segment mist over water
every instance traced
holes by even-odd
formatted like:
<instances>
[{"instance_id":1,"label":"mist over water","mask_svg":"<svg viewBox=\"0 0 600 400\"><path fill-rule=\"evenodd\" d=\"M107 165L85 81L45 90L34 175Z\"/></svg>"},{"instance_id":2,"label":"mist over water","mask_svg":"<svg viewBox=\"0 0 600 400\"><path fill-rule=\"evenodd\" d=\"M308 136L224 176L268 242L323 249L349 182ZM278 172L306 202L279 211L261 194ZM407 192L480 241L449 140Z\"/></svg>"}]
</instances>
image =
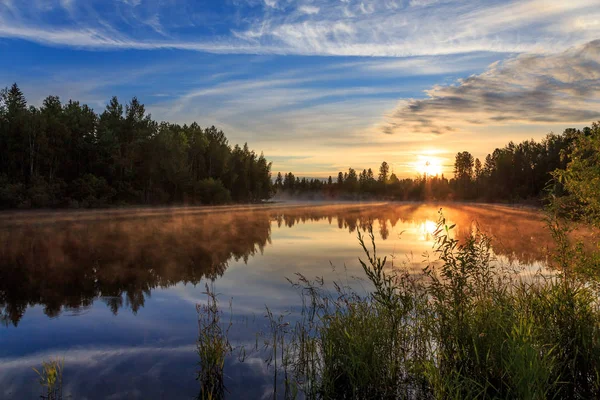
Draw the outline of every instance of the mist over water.
<instances>
[{"instance_id":1,"label":"mist over water","mask_svg":"<svg viewBox=\"0 0 600 400\"><path fill-rule=\"evenodd\" d=\"M197 395L195 342L197 333L196 304L205 302L205 282L212 282L224 307L231 299L234 323L231 333L233 340L253 342L257 331L265 326L265 304L279 314L299 307L300 297L286 279L298 272L309 278L323 277L325 281L344 280L360 288L361 271L357 258L362 255L356 239L357 231L373 225L379 254L393 256L394 266L420 273L428 256L432 258L433 235L440 207L450 223L456 223L456 236L465 237L477 227L492 238L493 249L498 261L532 274L545 267L552 239L544 226L543 216L539 211L498 206L364 203L310 205L303 204L255 206L140 209L62 213L44 212L0 214L0 398L34 398L40 394L32 368L49 357L65 358L65 394L77 399L114 398L190 398ZM251 389L257 394L269 392L273 379L260 360L251 357L243 363L231 359L226 384L232 398Z\"/></svg>"}]
</instances>

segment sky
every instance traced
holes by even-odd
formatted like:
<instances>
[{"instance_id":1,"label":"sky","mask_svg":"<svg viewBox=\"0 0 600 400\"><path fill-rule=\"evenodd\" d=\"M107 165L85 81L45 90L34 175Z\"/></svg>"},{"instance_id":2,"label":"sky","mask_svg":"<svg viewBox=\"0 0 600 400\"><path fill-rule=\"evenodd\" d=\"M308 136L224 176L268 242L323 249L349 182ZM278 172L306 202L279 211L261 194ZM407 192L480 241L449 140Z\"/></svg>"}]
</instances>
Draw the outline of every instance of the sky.
<instances>
[{"instance_id":1,"label":"sky","mask_svg":"<svg viewBox=\"0 0 600 400\"><path fill-rule=\"evenodd\" d=\"M449 175L456 152L466 150L480 158L513 140L541 139L549 132L561 133L566 127L584 127L600 119L600 0L296 0L0 0L0 88L17 82L32 105L40 105L49 94L86 103L100 113L113 95L126 102L136 95L155 119L223 128L231 143L246 143L273 162L273 173L292 171L299 176L326 177L348 169L377 168L385 159L399 177L414 177L428 161Z\"/></svg>"}]
</instances>

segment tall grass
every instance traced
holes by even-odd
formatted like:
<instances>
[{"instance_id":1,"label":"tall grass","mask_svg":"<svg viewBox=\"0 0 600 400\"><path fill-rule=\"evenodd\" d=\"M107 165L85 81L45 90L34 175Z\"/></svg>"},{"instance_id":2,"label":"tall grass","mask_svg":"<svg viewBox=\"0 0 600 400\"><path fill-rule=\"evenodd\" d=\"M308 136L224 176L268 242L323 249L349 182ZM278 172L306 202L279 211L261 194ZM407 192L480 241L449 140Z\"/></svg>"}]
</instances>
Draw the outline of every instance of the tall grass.
<instances>
[{"instance_id":1,"label":"tall grass","mask_svg":"<svg viewBox=\"0 0 600 400\"><path fill-rule=\"evenodd\" d=\"M63 368L64 364L63 360L56 359L42 362L42 366L39 370L36 368L32 368L38 376L40 385L43 393L40 396L41 399L50 400L61 400L63 397Z\"/></svg>"},{"instance_id":2,"label":"tall grass","mask_svg":"<svg viewBox=\"0 0 600 400\"><path fill-rule=\"evenodd\" d=\"M299 321L291 328L268 312L271 334L272 360L281 359L279 364L272 362L275 373L273 398L277 397L278 372L285 375L285 398L303 397L310 399L579 399L600 398L600 291L588 279L575 272L589 259L583 257L580 246L570 244L565 231L558 223L550 224L558 244L553 262L558 268L556 274L550 277L535 275L523 279L518 272L505 267L494 260L489 238L477 230L460 243L452 234L453 229L441 214L436 229L432 256L426 258L426 266L421 274L415 275L378 255L372 227L366 237L359 232L358 241L366 256L359 261L372 289L364 295L339 282L332 282L334 290L328 290L322 279L310 280L299 274L293 285L300 291L303 307ZM215 343L225 350L221 338Z\"/></svg>"},{"instance_id":3,"label":"tall grass","mask_svg":"<svg viewBox=\"0 0 600 400\"><path fill-rule=\"evenodd\" d=\"M452 237L452 227L441 214L434 235L433 257L419 277L388 264L387 259L378 257L373 232L369 230L370 245L360 233L358 239L366 257L360 263L374 290L364 297L336 283L335 293L328 293L320 282L311 282L300 276L298 284L305 299L305 318L297 327L295 334L300 357L296 358L299 382L307 382L304 387L307 397L329 399L410 398L465 399L485 398L504 399L595 398L600 396L600 323L599 294L594 286L574 272L580 265L569 265L584 260L573 253L583 254L576 247L570 245L564 231L556 224L553 229L559 243L556 259L563 263L556 276L549 278L535 276L522 279L518 272L505 268L494 260L489 238L477 231L461 243Z\"/></svg>"},{"instance_id":4,"label":"tall grass","mask_svg":"<svg viewBox=\"0 0 600 400\"><path fill-rule=\"evenodd\" d=\"M200 400L217 400L225 397L224 369L226 357L232 353L233 348L228 339L228 333L231 326L231 321L224 328L221 322L222 313L218 305L217 294L206 284L207 303L204 305L197 305L198 321L198 330L197 351L200 359L198 376L197 378L200 383L200 392L198 398Z\"/></svg>"}]
</instances>

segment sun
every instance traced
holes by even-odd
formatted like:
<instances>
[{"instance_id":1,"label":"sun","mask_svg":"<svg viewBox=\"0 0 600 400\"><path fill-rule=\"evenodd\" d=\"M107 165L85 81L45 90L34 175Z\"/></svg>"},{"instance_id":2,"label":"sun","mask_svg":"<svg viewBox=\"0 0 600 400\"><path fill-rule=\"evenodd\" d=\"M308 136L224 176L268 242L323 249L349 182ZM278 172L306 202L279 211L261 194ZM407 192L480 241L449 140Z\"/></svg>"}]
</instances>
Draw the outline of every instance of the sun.
<instances>
[{"instance_id":1,"label":"sun","mask_svg":"<svg viewBox=\"0 0 600 400\"><path fill-rule=\"evenodd\" d=\"M432 157L419 157L420 159L416 165L416 169L418 173L422 174L426 174L427 176L431 176L440 175L442 172L442 165L440 160L436 158Z\"/></svg>"}]
</instances>

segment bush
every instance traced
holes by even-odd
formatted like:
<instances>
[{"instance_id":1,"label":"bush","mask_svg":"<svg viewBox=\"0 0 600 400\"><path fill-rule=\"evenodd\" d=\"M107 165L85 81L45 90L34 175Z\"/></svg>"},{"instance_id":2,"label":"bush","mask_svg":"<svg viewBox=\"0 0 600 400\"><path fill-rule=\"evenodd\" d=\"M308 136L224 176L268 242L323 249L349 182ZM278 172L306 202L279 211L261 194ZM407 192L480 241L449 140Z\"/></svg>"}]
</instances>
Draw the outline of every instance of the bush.
<instances>
[{"instance_id":1,"label":"bush","mask_svg":"<svg viewBox=\"0 0 600 400\"><path fill-rule=\"evenodd\" d=\"M73 200L77 201L79 207L98 207L106 205L110 203L116 192L107 182L103 177L97 177L92 174L87 174L73 181L70 188L71 196Z\"/></svg>"},{"instance_id":2,"label":"bush","mask_svg":"<svg viewBox=\"0 0 600 400\"><path fill-rule=\"evenodd\" d=\"M21 183L13 184L15 183L10 183L6 175L0 175L0 208L15 208L20 206L24 203L26 198L25 191L25 186Z\"/></svg>"},{"instance_id":3,"label":"bush","mask_svg":"<svg viewBox=\"0 0 600 400\"><path fill-rule=\"evenodd\" d=\"M565 170L557 170L553 172L554 178L560 182L571 195L566 205L565 209L569 209L576 217L584 218L593 224L600 227L600 122L593 123L587 134L578 135L571 147L570 161Z\"/></svg>"},{"instance_id":4,"label":"bush","mask_svg":"<svg viewBox=\"0 0 600 400\"><path fill-rule=\"evenodd\" d=\"M221 181L210 178L194 182L192 189L192 196L194 201L198 201L203 204L225 204L231 202L231 196L229 190L225 188L225 187Z\"/></svg>"},{"instance_id":5,"label":"bush","mask_svg":"<svg viewBox=\"0 0 600 400\"><path fill-rule=\"evenodd\" d=\"M30 206L35 208L48 207L56 207L61 202L66 184L61 180L57 180L51 183L40 177L35 177L31 182L26 192L27 199L30 203Z\"/></svg>"}]
</instances>

